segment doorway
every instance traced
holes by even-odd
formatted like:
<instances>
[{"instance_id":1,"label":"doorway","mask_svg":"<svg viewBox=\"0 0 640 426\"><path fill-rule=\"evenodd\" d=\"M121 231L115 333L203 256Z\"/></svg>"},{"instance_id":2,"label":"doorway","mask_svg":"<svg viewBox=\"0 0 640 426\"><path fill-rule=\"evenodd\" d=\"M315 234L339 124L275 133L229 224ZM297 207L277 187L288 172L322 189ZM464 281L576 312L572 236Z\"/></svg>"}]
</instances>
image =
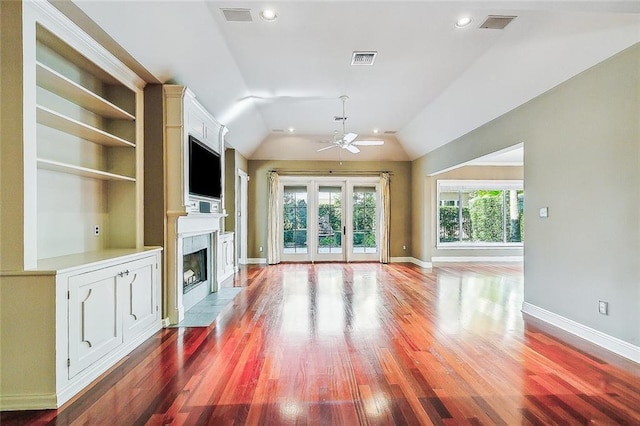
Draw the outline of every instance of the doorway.
<instances>
[{"instance_id":1,"label":"doorway","mask_svg":"<svg viewBox=\"0 0 640 426\"><path fill-rule=\"evenodd\" d=\"M285 261L347 261L376 261L380 259L380 230L379 223L380 211L379 178L350 178L316 177L312 178L282 177L280 180L282 199L279 219L282 226L282 238L281 259Z\"/></svg>"},{"instance_id":2,"label":"doorway","mask_svg":"<svg viewBox=\"0 0 640 426\"><path fill-rule=\"evenodd\" d=\"M247 173L241 169L237 169L236 202L236 208L237 216L235 234L236 232L236 247L238 263L241 264L247 264L247 226L248 194L247 196L249 179Z\"/></svg>"}]
</instances>

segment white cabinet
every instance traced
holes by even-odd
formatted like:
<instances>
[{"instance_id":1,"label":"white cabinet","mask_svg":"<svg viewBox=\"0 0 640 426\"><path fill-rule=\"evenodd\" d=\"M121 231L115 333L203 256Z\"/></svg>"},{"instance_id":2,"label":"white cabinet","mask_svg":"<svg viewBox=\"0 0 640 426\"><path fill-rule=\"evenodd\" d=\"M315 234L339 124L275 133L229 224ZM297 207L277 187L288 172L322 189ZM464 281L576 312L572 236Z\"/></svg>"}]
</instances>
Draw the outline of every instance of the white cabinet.
<instances>
[{"instance_id":1,"label":"white cabinet","mask_svg":"<svg viewBox=\"0 0 640 426\"><path fill-rule=\"evenodd\" d=\"M72 276L68 278L69 316L69 379L124 343L134 339L159 322L158 300L157 259L152 255L144 258Z\"/></svg>"},{"instance_id":2,"label":"white cabinet","mask_svg":"<svg viewBox=\"0 0 640 426\"><path fill-rule=\"evenodd\" d=\"M234 274L235 270L235 257L234 232L226 232L224 233L218 233L218 281L219 283L225 280Z\"/></svg>"},{"instance_id":3,"label":"white cabinet","mask_svg":"<svg viewBox=\"0 0 640 426\"><path fill-rule=\"evenodd\" d=\"M1 330L4 351L1 365L3 381L0 405L1 409L26 409L57 408L74 396L162 327L159 307L161 298L161 248L149 249L124 249L67 256L41 262L37 271L3 273L0 282L0 312L13 312L11 321L3 321Z\"/></svg>"},{"instance_id":4,"label":"white cabinet","mask_svg":"<svg viewBox=\"0 0 640 426\"><path fill-rule=\"evenodd\" d=\"M147 258L127 265L126 270L118 272L118 282L123 294L123 330L125 342L139 335L155 323L160 319L159 298L158 279L156 279L156 274L159 270L159 266L155 259Z\"/></svg>"},{"instance_id":5,"label":"white cabinet","mask_svg":"<svg viewBox=\"0 0 640 426\"><path fill-rule=\"evenodd\" d=\"M69 378L71 378L122 344L122 319L118 288L118 278L110 268L70 277L68 282L69 290Z\"/></svg>"}]
</instances>

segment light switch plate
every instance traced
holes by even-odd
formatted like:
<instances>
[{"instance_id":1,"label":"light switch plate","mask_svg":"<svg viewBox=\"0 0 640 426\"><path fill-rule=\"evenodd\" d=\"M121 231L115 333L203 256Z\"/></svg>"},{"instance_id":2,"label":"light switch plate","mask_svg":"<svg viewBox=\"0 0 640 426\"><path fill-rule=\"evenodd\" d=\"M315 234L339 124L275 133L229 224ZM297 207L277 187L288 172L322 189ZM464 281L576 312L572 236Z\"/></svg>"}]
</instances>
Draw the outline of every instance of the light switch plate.
<instances>
[{"instance_id":1,"label":"light switch plate","mask_svg":"<svg viewBox=\"0 0 640 426\"><path fill-rule=\"evenodd\" d=\"M604 301L599 301L598 305L599 313L604 315L608 315L608 302Z\"/></svg>"},{"instance_id":2,"label":"light switch plate","mask_svg":"<svg viewBox=\"0 0 640 426\"><path fill-rule=\"evenodd\" d=\"M547 218L548 216L548 207L541 207L539 210L539 217L543 218Z\"/></svg>"}]
</instances>

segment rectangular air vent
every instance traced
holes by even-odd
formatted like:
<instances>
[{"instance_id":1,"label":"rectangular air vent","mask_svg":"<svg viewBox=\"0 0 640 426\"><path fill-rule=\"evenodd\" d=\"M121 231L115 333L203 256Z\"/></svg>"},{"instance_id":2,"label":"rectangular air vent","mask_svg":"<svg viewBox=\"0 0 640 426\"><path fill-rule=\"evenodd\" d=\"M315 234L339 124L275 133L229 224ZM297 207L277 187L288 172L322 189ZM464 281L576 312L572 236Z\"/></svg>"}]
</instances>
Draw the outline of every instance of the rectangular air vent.
<instances>
[{"instance_id":1,"label":"rectangular air vent","mask_svg":"<svg viewBox=\"0 0 640 426\"><path fill-rule=\"evenodd\" d=\"M252 18L251 16L250 9L242 8L220 8L227 22L252 22Z\"/></svg>"},{"instance_id":2,"label":"rectangular air vent","mask_svg":"<svg viewBox=\"0 0 640 426\"><path fill-rule=\"evenodd\" d=\"M510 22L514 20L517 16L492 15L489 15L485 21L481 24L479 28L486 29L497 29L501 30L505 28Z\"/></svg>"},{"instance_id":3,"label":"rectangular air vent","mask_svg":"<svg viewBox=\"0 0 640 426\"><path fill-rule=\"evenodd\" d=\"M376 57L377 53L376 51L354 51L352 56L351 65L373 65Z\"/></svg>"},{"instance_id":4,"label":"rectangular air vent","mask_svg":"<svg viewBox=\"0 0 640 426\"><path fill-rule=\"evenodd\" d=\"M284 129L272 129L272 133L284 133Z\"/></svg>"},{"instance_id":5,"label":"rectangular air vent","mask_svg":"<svg viewBox=\"0 0 640 426\"><path fill-rule=\"evenodd\" d=\"M386 130L388 131L384 131L384 135L385 134L393 135L397 133L396 131L392 131Z\"/></svg>"}]
</instances>

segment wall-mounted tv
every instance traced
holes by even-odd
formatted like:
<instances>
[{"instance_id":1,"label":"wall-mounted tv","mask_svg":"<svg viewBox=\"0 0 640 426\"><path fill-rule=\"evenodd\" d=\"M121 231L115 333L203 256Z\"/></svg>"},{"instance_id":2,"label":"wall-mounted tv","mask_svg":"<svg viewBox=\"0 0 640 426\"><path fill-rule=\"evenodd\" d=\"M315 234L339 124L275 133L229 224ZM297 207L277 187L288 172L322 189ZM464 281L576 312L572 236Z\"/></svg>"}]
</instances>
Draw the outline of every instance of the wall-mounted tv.
<instances>
[{"instance_id":1,"label":"wall-mounted tv","mask_svg":"<svg viewBox=\"0 0 640 426\"><path fill-rule=\"evenodd\" d=\"M220 199L222 192L221 160L220 155L194 137L189 135L189 193L198 196L216 199Z\"/></svg>"}]
</instances>

